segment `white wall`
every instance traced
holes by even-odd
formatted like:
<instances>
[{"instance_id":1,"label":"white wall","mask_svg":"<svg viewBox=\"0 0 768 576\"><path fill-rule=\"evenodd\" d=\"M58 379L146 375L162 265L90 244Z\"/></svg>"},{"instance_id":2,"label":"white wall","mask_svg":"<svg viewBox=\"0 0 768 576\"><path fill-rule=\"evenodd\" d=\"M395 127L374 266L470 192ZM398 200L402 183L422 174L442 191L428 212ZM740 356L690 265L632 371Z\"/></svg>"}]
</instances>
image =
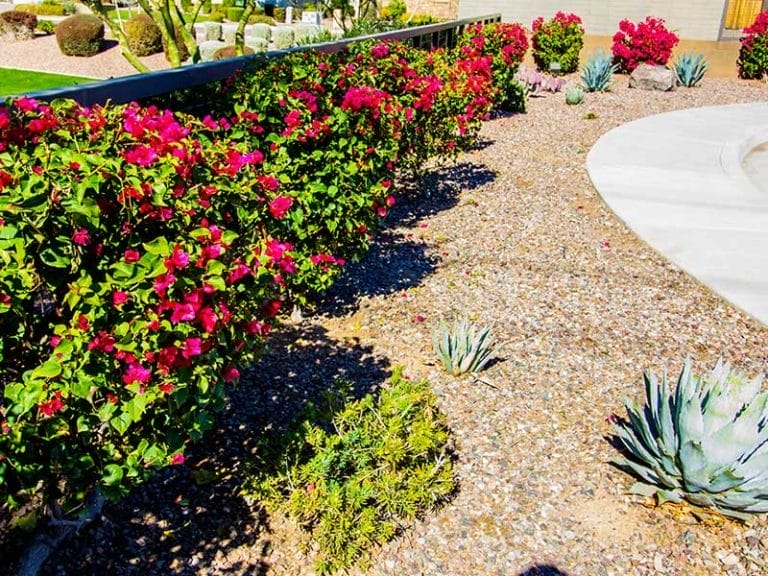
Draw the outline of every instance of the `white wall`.
<instances>
[{"instance_id":1,"label":"white wall","mask_svg":"<svg viewBox=\"0 0 768 576\"><path fill-rule=\"evenodd\" d=\"M668 28L684 39L717 40L719 36L726 0L508 0L459 0L459 18L502 12L504 22L519 22L529 29L533 20L540 15L549 20L558 10L568 13L572 12L581 17L587 34L611 36L618 30L618 22L626 18L635 22L643 19L649 15L664 18Z\"/></svg>"}]
</instances>

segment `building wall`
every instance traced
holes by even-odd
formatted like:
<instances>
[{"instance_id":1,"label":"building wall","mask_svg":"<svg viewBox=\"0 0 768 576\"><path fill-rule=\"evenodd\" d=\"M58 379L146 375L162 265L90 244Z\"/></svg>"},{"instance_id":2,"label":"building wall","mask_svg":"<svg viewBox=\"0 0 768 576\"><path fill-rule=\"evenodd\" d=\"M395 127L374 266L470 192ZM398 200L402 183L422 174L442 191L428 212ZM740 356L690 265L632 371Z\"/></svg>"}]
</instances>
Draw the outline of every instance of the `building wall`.
<instances>
[{"instance_id":1,"label":"building wall","mask_svg":"<svg viewBox=\"0 0 768 576\"><path fill-rule=\"evenodd\" d=\"M518 22L529 28L536 17L551 18L558 10L575 13L582 18L586 32L591 35L613 35L618 29L618 22L625 18L635 22L643 19L649 15L664 18L669 29L684 39L715 40L719 38L726 0L537 0L533 2L529 0L459 0L458 18L471 17L500 12L505 22Z\"/></svg>"}]
</instances>

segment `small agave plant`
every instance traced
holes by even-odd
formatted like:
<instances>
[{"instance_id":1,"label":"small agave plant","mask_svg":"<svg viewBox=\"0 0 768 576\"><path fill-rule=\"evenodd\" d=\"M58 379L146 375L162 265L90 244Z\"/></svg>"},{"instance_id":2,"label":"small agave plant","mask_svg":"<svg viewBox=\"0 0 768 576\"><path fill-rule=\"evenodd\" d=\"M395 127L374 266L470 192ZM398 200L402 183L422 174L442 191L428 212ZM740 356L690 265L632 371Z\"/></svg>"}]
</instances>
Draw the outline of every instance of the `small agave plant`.
<instances>
[{"instance_id":1,"label":"small agave plant","mask_svg":"<svg viewBox=\"0 0 768 576\"><path fill-rule=\"evenodd\" d=\"M568 105L578 105L583 101L584 97L584 91L580 86L575 86L567 90L565 94L565 100Z\"/></svg>"},{"instance_id":2,"label":"small agave plant","mask_svg":"<svg viewBox=\"0 0 768 576\"><path fill-rule=\"evenodd\" d=\"M491 337L489 327L478 329L466 319L456 320L450 328L442 319L439 326L433 333L433 348L447 371L456 376L466 373L477 373L484 369L491 360L495 358L495 347Z\"/></svg>"},{"instance_id":3,"label":"small agave plant","mask_svg":"<svg viewBox=\"0 0 768 576\"><path fill-rule=\"evenodd\" d=\"M600 92L609 90L614 73L618 70L618 66L614 64L612 56L603 51L596 51L588 60L584 66L580 76L582 84L587 92Z\"/></svg>"},{"instance_id":4,"label":"small agave plant","mask_svg":"<svg viewBox=\"0 0 768 576\"><path fill-rule=\"evenodd\" d=\"M750 380L730 370L730 366L719 361L711 373L698 378L693 375L690 361L686 361L673 395L664 374L660 382L652 372L644 375L646 403L643 407L628 402L626 406L629 419L616 422L616 433L627 455L613 462L643 480L632 487L633 492L645 495L655 495L660 502L686 500L695 505L714 509L722 514L747 521L750 514L768 512L768 392L761 392L762 376Z\"/></svg>"},{"instance_id":5,"label":"small agave plant","mask_svg":"<svg viewBox=\"0 0 768 576\"><path fill-rule=\"evenodd\" d=\"M704 58L703 54L695 55L688 53L680 56L674 64L674 70L677 78L680 84L686 87L695 87L700 83L708 69L708 62Z\"/></svg>"}]
</instances>

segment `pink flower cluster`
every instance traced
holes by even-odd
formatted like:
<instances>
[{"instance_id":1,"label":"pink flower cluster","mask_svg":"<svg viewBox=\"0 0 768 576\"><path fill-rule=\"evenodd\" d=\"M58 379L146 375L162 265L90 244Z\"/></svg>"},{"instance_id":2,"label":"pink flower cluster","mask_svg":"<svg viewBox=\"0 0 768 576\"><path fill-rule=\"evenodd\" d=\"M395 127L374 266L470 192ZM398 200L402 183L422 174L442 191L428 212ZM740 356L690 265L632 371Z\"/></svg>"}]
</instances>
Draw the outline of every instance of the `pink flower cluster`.
<instances>
[{"instance_id":1,"label":"pink flower cluster","mask_svg":"<svg viewBox=\"0 0 768 576\"><path fill-rule=\"evenodd\" d=\"M641 63L647 63L665 66L670 59L672 51L679 41L679 37L667 29L663 19L648 16L645 20L636 24L624 19L619 24L619 30L613 37L612 53L615 61L623 71L631 72Z\"/></svg>"}]
</instances>

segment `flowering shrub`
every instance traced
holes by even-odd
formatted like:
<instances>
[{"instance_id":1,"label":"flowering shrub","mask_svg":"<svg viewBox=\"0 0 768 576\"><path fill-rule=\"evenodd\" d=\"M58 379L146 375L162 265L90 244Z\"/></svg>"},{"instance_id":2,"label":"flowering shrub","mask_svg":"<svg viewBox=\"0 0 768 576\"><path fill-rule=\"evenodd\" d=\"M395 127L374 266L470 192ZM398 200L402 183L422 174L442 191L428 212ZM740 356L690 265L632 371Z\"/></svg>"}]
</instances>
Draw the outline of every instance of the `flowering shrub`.
<instances>
[{"instance_id":1,"label":"flowering shrub","mask_svg":"<svg viewBox=\"0 0 768 576\"><path fill-rule=\"evenodd\" d=\"M558 11L552 20L546 21L541 16L532 22L532 54L537 67L543 71L551 71L558 74L565 74L573 72L578 68L580 52L583 46L584 30L580 17L574 14L568 14ZM551 68L552 63L558 63L560 68Z\"/></svg>"},{"instance_id":2,"label":"flowering shrub","mask_svg":"<svg viewBox=\"0 0 768 576\"><path fill-rule=\"evenodd\" d=\"M501 108L511 110L525 110L524 89L515 78L515 73L522 62L528 47L528 39L524 28L518 24L499 23L484 26L479 24L467 27L464 35L459 41L459 50L464 57L475 59L482 57L490 58L493 81L499 93L496 97L496 105Z\"/></svg>"},{"instance_id":3,"label":"flowering shrub","mask_svg":"<svg viewBox=\"0 0 768 576\"><path fill-rule=\"evenodd\" d=\"M624 19L619 24L619 30L613 37L612 53L620 71L631 72L641 63L647 63L665 66L670 59L673 48L680 42L678 36L668 30L665 25L663 19L648 16L645 20L636 24Z\"/></svg>"},{"instance_id":4,"label":"flowering shrub","mask_svg":"<svg viewBox=\"0 0 768 576\"><path fill-rule=\"evenodd\" d=\"M68 100L49 105L21 98L0 109L0 381L5 396L0 407L0 500L14 506L34 490L42 490L44 499L79 500L96 485L110 497L120 496L159 466L184 462L184 447L207 431L223 401L226 383L238 380L240 368L257 354L282 307L330 286L347 259L359 257L368 246L370 234L395 202L392 187L395 169L435 156L450 156L472 143L499 90L491 80L491 57L465 51L422 53L401 44L362 44L340 55L292 54L231 81L214 116L200 117L137 105L84 108Z\"/></svg>"},{"instance_id":5,"label":"flowering shrub","mask_svg":"<svg viewBox=\"0 0 768 576\"><path fill-rule=\"evenodd\" d=\"M746 79L763 79L768 72L768 10L759 14L752 25L744 29L737 62L740 77Z\"/></svg>"}]
</instances>

